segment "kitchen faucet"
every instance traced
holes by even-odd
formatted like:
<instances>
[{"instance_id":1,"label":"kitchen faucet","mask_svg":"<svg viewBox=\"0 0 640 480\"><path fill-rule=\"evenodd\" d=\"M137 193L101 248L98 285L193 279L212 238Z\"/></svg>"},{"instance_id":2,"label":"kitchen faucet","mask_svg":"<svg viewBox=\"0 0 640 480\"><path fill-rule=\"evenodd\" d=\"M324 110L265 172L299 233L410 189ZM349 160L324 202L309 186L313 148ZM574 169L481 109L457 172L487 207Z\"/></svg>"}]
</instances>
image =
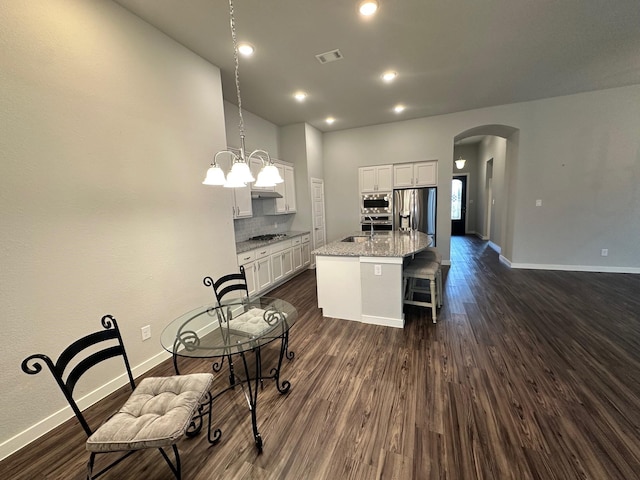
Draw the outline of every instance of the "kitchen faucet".
<instances>
[{"instance_id":1,"label":"kitchen faucet","mask_svg":"<svg viewBox=\"0 0 640 480\"><path fill-rule=\"evenodd\" d=\"M372 240L374 235L373 221L372 217L367 215L365 217L369 219L370 221L371 234L370 235Z\"/></svg>"}]
</instances>

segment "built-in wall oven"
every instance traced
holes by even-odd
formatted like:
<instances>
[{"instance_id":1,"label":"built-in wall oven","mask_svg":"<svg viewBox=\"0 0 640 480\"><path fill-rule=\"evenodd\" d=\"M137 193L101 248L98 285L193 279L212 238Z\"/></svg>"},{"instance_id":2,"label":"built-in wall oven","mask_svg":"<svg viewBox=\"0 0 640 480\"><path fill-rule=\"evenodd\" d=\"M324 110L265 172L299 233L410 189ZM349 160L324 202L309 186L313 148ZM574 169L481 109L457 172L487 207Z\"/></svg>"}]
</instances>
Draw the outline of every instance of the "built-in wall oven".
<instances>
[{"instance_id":1,"label":"built-in wall oven","mask_svg":"<svg viewBox=\"0 0 640 480\"><path fill-rule=\"evenodd\" d=\"M368 231L372 230L377 231L391 231L393 228L392 215L361 215L361 231Z\"/></svg>"},{"instance_id":2,"label":"built-in wall oven","mask_svg":"<svg viewBox=\"0 0 640 480\"><path fill-rule=\"evenodd\" d=\"M361 195L361 227L362 231L389 231L393 229L393 196L391 192L388 193L374 193Z\"/></svg>"},{"instance_id":3,"label":"built-in wall oven","mask_svg":"<svg viewBox=\"0 0 640 480\"><path fill-rule=\"evenodd\" d=\"M393 212L392 204L393 198L392 191L388 193L383 193L361 194L361 213L364 215L388 214L392 216Z\"/></svg>"}]
</instances>

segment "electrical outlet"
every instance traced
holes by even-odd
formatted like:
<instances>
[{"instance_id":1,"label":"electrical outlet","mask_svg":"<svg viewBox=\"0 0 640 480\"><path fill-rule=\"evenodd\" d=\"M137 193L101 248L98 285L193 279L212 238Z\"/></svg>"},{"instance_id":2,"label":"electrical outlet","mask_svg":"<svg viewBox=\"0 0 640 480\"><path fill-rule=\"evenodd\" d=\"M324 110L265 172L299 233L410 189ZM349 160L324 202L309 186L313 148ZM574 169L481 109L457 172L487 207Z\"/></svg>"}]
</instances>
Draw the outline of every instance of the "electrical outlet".
<instances>
[{"instance_id":1,"label":"electrical outlet","mask_svg":"<svg viewBox=\"0 0 640 480\"><path fill-rule=\"evenodd\" d=\"M141 328L141 336L143 341L147 340L147 339L151 338L151 329L150 325L146 325Z\"/></svg>"},{"instance_id":2,"label":"electrical outlet","mask_svg":"<svg viewBox=\"0 0 640 480\"><path fill-rule=\"evenodd\" d=\"M542 201L541 199L537 199L535 203L536 207L538 207L542 206Z\"/></svg>"},{"instance_id":3,"label":"electrical outlet","mask_svg":"<svg viewBox=\"0 0 640 480\"><path fill-rule=\"evenodd\" d=\"M608 256L608 249L604 248L602 249L601 250L601 256L605 257Z\"/></svg>"},{"instance_id":4,"label":"electrical outlet","mask_svg":"<svg viewBox=\"0 0 640 480\"><path fill-rule=\"evenodd\" d=\"M382 275L381 269L381 265L377 264L375 265L374 266L374 275L378 276Z\"/></svg>"},{"instance_id":5,"label":"electrical outlet","mask_svg":"<svg viewBox=\"0 0 640 480\"><path fill-rule=\"evenodd\" d=\"M278 224L276 221L274 224L274 229L277 229L278 228Z\"/></svg>"}]
</instances>

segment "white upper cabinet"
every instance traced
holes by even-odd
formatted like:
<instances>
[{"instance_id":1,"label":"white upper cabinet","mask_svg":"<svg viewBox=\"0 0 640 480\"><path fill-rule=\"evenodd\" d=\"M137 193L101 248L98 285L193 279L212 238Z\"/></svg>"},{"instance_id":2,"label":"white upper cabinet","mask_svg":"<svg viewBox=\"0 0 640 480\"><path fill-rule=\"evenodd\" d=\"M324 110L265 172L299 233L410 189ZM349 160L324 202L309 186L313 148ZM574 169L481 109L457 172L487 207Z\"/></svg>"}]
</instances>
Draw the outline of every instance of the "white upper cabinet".
<instances>
[{"instance_id":1,"label":"white upper cabinet","mask_svg":"<svg viewBox=\"0 0 640 480\"><path fill-rule=\"evenodd\" d=\"M397 164L393 166L393 182L394 188L420 187L429 186L437 186L437 161L429 161L427 162Z\"/></svg>"},{"instance_id":2,"label":"white upper cabinet","mask_svg":"<svg viewBox=\"0 0 640 480\"><path fill-rule=\"evenodd\" d=\"M253 212L252 211L251 190L249 186L245 187L239 188L233 188L233 218L243 218L252 217Z\"/></svg>"},{"instance_id":3,"label":"white upper cabinet","mask_svg":"<svg viewBox=\"0 0 640 480\"><path fill-rule=\"evenodd\" d=\"M390 191L393 189L393 174L392 165L381 165L379 166L361 167L359 170L360 193L383 192Z\"/></svg>"},{"instance_id":4,"label":"white upper cabinet","mask_svg":"<svg viewBox=\"0 0 640 480\"><path fill-rule=\"evenodd\" d=\"M288 165L274 162L284 182L276 185L274 190L282 195L282 198L277 198L275 202L275 209L269 205L265 209L265 214L287 214L296 212L296 198L295 183L294 168Z\"/></svg>"}]
</instances>

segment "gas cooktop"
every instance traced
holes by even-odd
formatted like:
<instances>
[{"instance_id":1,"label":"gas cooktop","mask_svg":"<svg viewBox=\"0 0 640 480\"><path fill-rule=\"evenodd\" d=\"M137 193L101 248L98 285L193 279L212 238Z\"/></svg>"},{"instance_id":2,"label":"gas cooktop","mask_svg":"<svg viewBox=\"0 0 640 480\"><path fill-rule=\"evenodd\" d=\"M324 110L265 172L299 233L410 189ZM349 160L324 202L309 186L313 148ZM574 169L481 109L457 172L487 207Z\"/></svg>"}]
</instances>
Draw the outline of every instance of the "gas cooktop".
<instances>
[{"instance_id":1,"label":"gas cooktop","mask_svg":"<svg viewBox=\"0 0 640 480\"><path fill-rule=\"evenodd\" d=\"M255 236L250 238L249 240L254 241L265 241L283 238L284 238L288 235L280 233L282 234L268 234Z\"/></svg>"}]
</instances>

